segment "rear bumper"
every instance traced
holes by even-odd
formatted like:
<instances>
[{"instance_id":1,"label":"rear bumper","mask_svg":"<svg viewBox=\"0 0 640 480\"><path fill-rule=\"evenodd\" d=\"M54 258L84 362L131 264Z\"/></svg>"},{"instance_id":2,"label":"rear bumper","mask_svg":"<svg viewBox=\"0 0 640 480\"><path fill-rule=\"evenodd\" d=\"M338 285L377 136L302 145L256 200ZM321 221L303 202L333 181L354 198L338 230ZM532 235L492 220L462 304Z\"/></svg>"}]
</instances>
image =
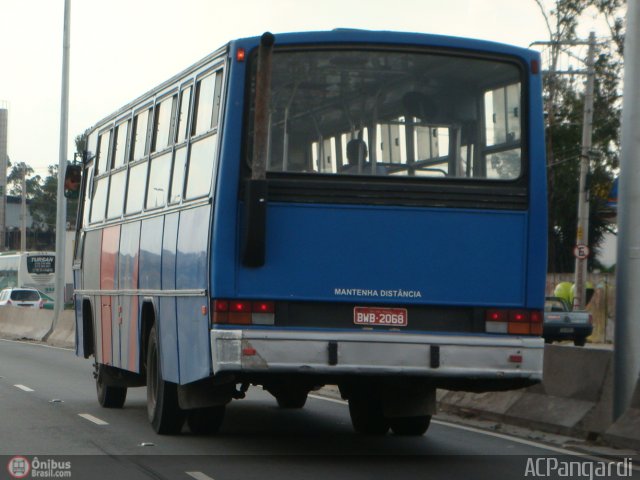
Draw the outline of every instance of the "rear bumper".
<instances>
[{"instance_id":1,"label":"rear bumper","mask_svg":"<svg viewBox=\"0 0 640 480\"><path fill-rule=\"evenodd\" d=\"M541 381L544 349L544 340L538 337L511 337L495 335L480 336L413 334L382 332L319 332L246 329L213 329L211 333L212 366L214 374L222 372L247 373L276 373L338 375L383 375L387 374L455 379L469 378L502 380L519 379L535 382Z\"/></svg>"}]
</instances>

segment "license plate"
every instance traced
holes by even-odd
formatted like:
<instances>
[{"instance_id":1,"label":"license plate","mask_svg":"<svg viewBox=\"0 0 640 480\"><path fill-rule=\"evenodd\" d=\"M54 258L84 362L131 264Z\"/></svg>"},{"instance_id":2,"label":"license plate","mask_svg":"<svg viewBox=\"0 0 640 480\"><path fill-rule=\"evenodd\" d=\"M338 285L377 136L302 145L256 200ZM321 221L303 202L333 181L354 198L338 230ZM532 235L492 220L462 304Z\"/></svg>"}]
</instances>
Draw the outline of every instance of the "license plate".
<instances>
[{"instance_id":1,"label":"license plate","mask_svg":"<svg viewBox=\"0 0 640 480\"><path fill-rule=\"evenodd\" d=\"M408 315L406 309L396 308L357 307L354 307L354 324L358 325L377 326L406 327L408 323Z\"/></svg>"},{"instance_id":2,"label":"license plate","mask_svg":"<svg viewBox=\"0 0 640 480\"><path fill-rule=\"evenodd\" d=\"M560 328L559 331L561 333L573 333L574 329L572 328Z\"/></svg>"}]
</instances>

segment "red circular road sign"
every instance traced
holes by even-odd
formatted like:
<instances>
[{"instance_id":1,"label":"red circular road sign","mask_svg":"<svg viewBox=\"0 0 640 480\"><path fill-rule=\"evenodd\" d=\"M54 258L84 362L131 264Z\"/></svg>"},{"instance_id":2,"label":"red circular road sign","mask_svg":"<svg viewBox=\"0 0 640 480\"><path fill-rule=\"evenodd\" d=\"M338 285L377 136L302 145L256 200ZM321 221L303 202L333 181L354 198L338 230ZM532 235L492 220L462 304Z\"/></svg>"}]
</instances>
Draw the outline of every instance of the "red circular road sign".
<instances>
[{"instance_id":1,"label":"red circular road sign","mask_svg":"<svg viewBox=\"0 0 640 480\"><path fill-rule=\"evenodd\" d=\"M590 254L589 246L580 244L575 246L573 252L574 255L577 259L582 260L586 259Z\"/></svg>"}]
</instances>

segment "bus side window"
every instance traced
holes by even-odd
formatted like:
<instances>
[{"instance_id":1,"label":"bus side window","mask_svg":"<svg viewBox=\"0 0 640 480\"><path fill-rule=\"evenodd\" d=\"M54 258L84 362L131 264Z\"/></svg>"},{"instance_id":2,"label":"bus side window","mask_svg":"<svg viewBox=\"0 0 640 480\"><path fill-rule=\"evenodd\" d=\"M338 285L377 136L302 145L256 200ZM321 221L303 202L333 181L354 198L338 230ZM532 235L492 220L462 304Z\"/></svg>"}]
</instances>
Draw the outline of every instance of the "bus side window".
<instances>
[{"instance_id":1,"label":"bus side window","mask_svg":"<svg viewBox=\"0 0 640 480\"><path fill-rule=\"evenodd\" d=\"M101 134L100 134L98 142L98 148L95 165L96 176L101 170L108 171L108 161L109 147L111 138L111 134L112 130L108 130Z\"/></svg>"},{"instance_id":2,"label":"bus side window","mask_svg":"<svg viewBox=\"0 0 640 480\"><path fill-rule=\"evenodd\" d=\"M143 206L146 188L147 169L148 163L144 162L130 168L128 182L126 206L126 214L136 213L141 211Z\"/></svg>"},{"instance_id":3,"label":"bus side window","mask_svg":"<svg viewBox=\"0 0 640 480\"><path fill-rule=\"evenodd\" d=\"M117 169L125 164L126 155L125 157L129 131L130 121L126 121L117 126L115 130L115 136L113 148L114 150L112 157L113 159L111 169Z\"/></svg>"},{"instance_id":4,"label":"bus side window","mask_svg":"<svg viewBox=\"0 0 640 480\"><path fill-rule=\"evenodd\" d=\"M91 206L91 202L93 187L93 166L89 166L86 170L85 174L86 176L86 186L84 189L83 212L83 216L82 225L85 226L89 224L89 217Z\"/></svg>"},{"instance_id":5,"label":"bus side window","mask_svg":"<svg viewBox=\"0 0 640 480\"><path fill-rule=\"evenodd\" d=\"M194 115L194 121L192 127L192 136L197 136L217 127L221 98L222 76L222 71L220 70L199 80L196 85L196 99Z\"/></svg>"},{"instance_id":6,"label":"bus side window","mask_svg":"<svg viewBox=\"0 0 640 480\"><path fill-rule=\"evenodd\" d=\"M109 176L98 179L95 183L93 194L91 212L91 217L90 219L91 223L99 222L104 220L107 200L107 193Z\"/></svg>"},{"instance_id":7,"label":"bus side window","mask_svg":"<svg viewBox=\"0 0 640 480\"><path fill-rule=\"evenodd\" d=\"M174 123L173 121L177 96L178 95L174 95L161 101L156 107L154 121L154 130L152 152L158 152L163 150L169 146L173 137L172 134Z\"/></svg>"},{"instance_id":8,"label":"bus side window","mask_svg":"<svg viewBox=\"0 0 640 480\"><path fill-rule=\"evenodd\" d=\"M171 171L171 166L172 152L170 151L150 160L147 197L145 207L149 209L162 207L166 205Z\"/></svg>"},{"instance_id":9,"label":"bus side window","mask_svg":"<svg viewBox=\"0 0 640 480\"><path fill-rule=\"evenodd\" d=\"M516 83L485 92L484 98L486 147L491 150L485 155L486 178L515 179L521 175L521 152L520 143L521 131L520 84Z\"/></svg>"},{"instance_id":10,"label":"bus side window","mask_svg":"<svg viewBox=\"0 0 640 480\"><path fill-rule=\"evenodd\" d=\"M215 159L215 152L217 135L214 134L192 143L189 161L186 194L186 199L191 199L203 196L210 192Z\"/></svg>"},{"instance_id":11,"label":"bus side window","mask_svg":"<svg viewBox=\"0 0 640 480\"><path fill-rule=\"evenodd\" d=\"M179 111L177 119L177 129L176 143L180 143L186 140L188 136L188 116L191 100L192 85L183 89L180 95L180 102Z\"/></svg>"},{"instance_id":12,"label":"bus side window","mask_svg":"<svg viewBox=\"0 0 640 480\"><path fill-rule=\"evenodd\" d=\"M210 130L212 121L215 83L216 74L212 74L199 80L196 85L196 102L194 114L194 121L192 127L192 136L197 136Z\"/></svg>"},{"instance_id":13,"label":"bus side window","mask_svg":"<svg viewBox=\"0 0 640 480\"><path fill-rule=\"evenodd\" d=\"M130 158L132 162L145 157L146 151L148 132L148 122L150 109L145 110L140 112L134 117L134 121L132 139L132 145Z\"/></svg>"},{"instance_id":14,"label":"bus side window","mask_svg":"<svg viewBox=\"0 0 640 480\"><path fill-rule=\"evenodd\" d=\"M187 150L186 146L175 149L175 155L172 175L171 180L170 203L179 203L182 199L184 184L185 166L186 162Z\"/></svg>"}]
</instances>

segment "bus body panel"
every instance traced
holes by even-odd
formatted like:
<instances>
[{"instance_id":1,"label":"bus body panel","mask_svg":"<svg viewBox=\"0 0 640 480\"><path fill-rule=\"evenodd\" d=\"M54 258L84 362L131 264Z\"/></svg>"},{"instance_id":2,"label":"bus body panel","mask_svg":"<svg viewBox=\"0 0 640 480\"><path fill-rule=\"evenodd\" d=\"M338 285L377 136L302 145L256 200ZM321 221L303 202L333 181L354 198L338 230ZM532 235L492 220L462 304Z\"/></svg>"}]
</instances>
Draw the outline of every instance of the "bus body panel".
<instances>
[{"instance_id":1,"label":"bus body panel","mask_svg":"<svg viewBox=\"0 0 640 480\"><path fill-rule=\"evenodd\" d=\"M166 380L179 384L180 378L180 369L178 339L178 324L176 312L176 298L172 296L160 297L159 305L160 309L158 323L160 335L160 349L163 375ZM178 231L180 216L179 212L164 216L164 227L159 230L150 230L150 235L159 236L157 232L163 232L159 239L161 243L159 252L161 256L158 275L157 280L162 282L161 287L165 290L175 290L176 286L176 270L175 272Z\"/></svg>"},{"instance_id":2,"label":"bus body panel","mask_svg":"<svg viewBox=\"0 0 640 480\"><path fill-rule=\"evenodd\" d=\"M519 306L525 303L525 277L527 230L527 216L525 212L456 211L452 209L380 208L353 206L270 204L267 216L267 255L265 265L260 268L239 268L235 298L291 299L313 301L359 301L384 304L423 304L461 306Z\"/></svg>"},{"instance_id":3,"label":"bus body panel","mask_svg":"<svg viewBox=\"0 0 640 480\"><path fill-rule=\"evenodd\" d=\"M206 294L208 290L208 251L210 216L211 208L207 205L181 212L178 233L176 261L176 291L202 291L198 296L178 296L177 303L178 344L180 371L180 384L188 383L208 376L211 370L209 361L204 359L210 359L209 330L209 303Z\"/></svg>"},{"instance_id":4,"label":"bus body panel","mask_svg":"<svg viewBox=\"0 0 640 480\"><path fill-rule=\"evenodd\" d=\"M120 368L135 372L139 371L138 297L134 295L123 295L117 297L117 308L120 342ZM119 289L129 291L135 291L138 287L139 258L141 231L141 221L123 224L121 231L120 246L118 259Z\"/></svg>"},{"instance_id":5,"label":"bus body panel","mask_svg":"<svg viewBox=\"0 0 640 480\"><path fill-rule=\"evenodd\" d=\"M109 294L100 296L100 303L101 317L100 321L102 336L102 357L105 364L120 367L120 341L118 317L114 313L113 297ZM109 292L118 288L117 281L118 277L117 268L121 226L117 225L106 228L102 231L103 234L100 261L100 290Z\"/></svg>"},{"instance_id":6,"label":"bus body panel","mask_svg":"<svg viewBox=\"0 0 640 480\"><path fill-rule=\"evenodd\" d=\"M83 255L84 256L82 274L75 277L80 279L81 283L77 284L76 289L80 284L80 288L92 291L100 290L100 262L94 260L100 258L102 249L102 231L98 230L94 230L86 233L84 244ZM102 363L103 359L102 354L102 338L100 297L96 295L82 295L80 299L83 302L88 301L91 307L91 319L93 328L94 352L95 358L97 363ZM76 319L77 332L82 331L85 335L84 328L80 329L77 325L83 325L83 316ZM83 344L83 338L78 336L78 343ZM84 309L80 306L80 311L84 316Z\"/></svg>"},{"instance_id":7,"label":"bus body panel","mask_svg":"<svg viewBox=\"0 0 640 480\"><path fill-rule=\"evenodd\" d=\"M210 213L212 208L206 206L88 232L84 248L84 275L76 274L78 285L82 284L82 290L92 293L79 298L92 300L94 334L97 348L95 354L99 362L133 372L140 372L141 311L143 302L152 303L158 322L162 368L166 379L178 383L187 383L207 376L211 373L210 361L208 299L208 252ZM77 301L77 355L83 355L82 301ZM123 295L110 295L118 289L128 292ZM180 292L178 296L174 293L159 295L161 291ZM98 296L93 293L101 291L106 293ZM99 258L99 262L91 262L91 258Z\"/></svg>"}]
</instances>

